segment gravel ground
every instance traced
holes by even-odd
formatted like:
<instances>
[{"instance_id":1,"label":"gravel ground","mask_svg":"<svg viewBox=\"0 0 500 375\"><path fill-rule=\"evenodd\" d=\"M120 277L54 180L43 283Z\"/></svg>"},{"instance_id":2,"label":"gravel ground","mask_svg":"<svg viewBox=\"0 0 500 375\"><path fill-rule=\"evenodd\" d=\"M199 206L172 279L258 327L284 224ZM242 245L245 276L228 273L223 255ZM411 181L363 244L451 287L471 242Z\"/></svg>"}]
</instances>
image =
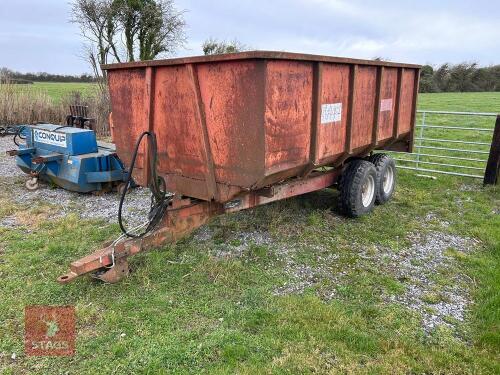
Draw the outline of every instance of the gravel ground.
<instances>
[{"instance_id":1,"label":"gravel ground","mask_svg":"<svg viewBox=\"0 0 500 375\"><path fill-rule=\"evenodd\" d=\"M273 294L279 296L304 293L308 288L314 288L318 296L326 301L338 298L337 288L349 284L349 273L358 271L378 269L381 275L390 275L402 285L404 289L402 293L386 295L381 291L381 298L387 303L395 303L417 312L422 315L422 326L427 333L439 326L453 327L458 322L463 322L471 301L468 291L469 279L457 269L456 261L450 253L466 254L474 250L479 245L476 240L446 233L436 231L423 234L413 233L408 235L410 246L397 250L380 247L358 250L358 259L350 266L341 263L340 256L321 246L312 247L308 244L294 243L281 243L273 240L267 232L244 232L233 235L223 243L217 244L211 249L211 255L222 259L239 258L249 255L252 246L266 246L272 253L266 267L274 270L278 269L286 275L287 282L275 287ZM214 234L209 227L202 227L195 233L194 240L203 242L212 239ZM306 262L300 255L305 249L315 256ZM443 286L437 281L436 276L444 272L445 282ZM446 228L448 223L443 223L442 227Z\"/></svg>"},{"instance_id":2,"label":"gravel ground","mask_svg":"<svg viewBox=\"0 0 500 375\"><path fill-rule=\"evenodd\" d=\"M6 151L18 148L13 142L11 137L0 137L0 178L7 178L25 176L25 175L16 165L13 157L6 155Z\"/></svg>"},{"instance_id":3,"label":"gravel ground","mask_svg":"<svg viewBox=\"0 0 500 375\"><path fill-rule=\"evenodd\" d=\"M426 234L412 233L408 237L412 245L397 252L390 249L380 248L374 255L363 253L363 258L373 263L386 265L386 269L400 281L405 287L404 293L397 295L389 295L386 299L398 303L422 314L422 324L427 333L439 325L452 326L454 321L463 322L468 307L471 302L467 286L470 281L466 275L456 271L456 261L450 253L466 254L474 250L478 244L476 240L446 233L438 232L431 232Z\"/></svg>"},{"instance_id":4,"label":"gravel ground","mask_svg":"<svg viewBox=\"0 0 500 375\"><path fill-rule=\"evenodd\" d=\"M57 211L52 218L60 217L69 213L77 213L83 219L102 219L110 223L116 223L119 200L119 195L115 193L108 193L101 196L71 192L60 188L55 188L41 182L39 189L33 192L26 189L24 185L27 177L15 164L15 158L6 155L6 151L17 148L10 137L0 138L0 179L2 191L7 191L16 204L27 205L42 201L57 205ZM136 188L126 197L124 216L130 227L140 224L146 219L150 204L149 189ZM12 216L3 219L0 225L16 225Z\"/></svg>"}]
</instances>

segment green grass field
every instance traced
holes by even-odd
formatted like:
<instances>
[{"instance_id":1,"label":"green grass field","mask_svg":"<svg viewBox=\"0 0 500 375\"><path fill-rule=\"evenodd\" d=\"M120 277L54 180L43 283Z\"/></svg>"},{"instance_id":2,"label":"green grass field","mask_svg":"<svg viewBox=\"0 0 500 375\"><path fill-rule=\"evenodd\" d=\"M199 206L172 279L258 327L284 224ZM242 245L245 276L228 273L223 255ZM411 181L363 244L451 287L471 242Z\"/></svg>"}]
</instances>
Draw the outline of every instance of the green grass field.
<instances>
[{"instance_id":1,"label":"green grass field","mask_svg":"<svg viewBox=\"0 0 500 375\"><path fill-rule=\"evenodd\" d=\"M420 149L420 153L437 156L421 156L419 168L440 170L455 173L462 173L479 176L484 175L484 170L491 142L492 132L469 130L440 129L436 128L417 128L415 135L415 146L425 146ZM500 93L457 93L419 94L419 109L431 111L476 112L500 113ZM433 126L446 126L488 129L493 130L496 119L495 116L479 116L447 115L425 113L425 124ZM398 155L398 162L403 166L415 167L417 163L403 162L403 160L416 160L416 156L404 155ZM452 151L437 149L431 149L426 147L450 148L464 150L472 150L471 152L461 151ZM417 113L417 125L424 124L424 119L422 113ZM462 141L471 142L479 142L483 144L463 144ZM458 165L470 167L466 169L453 167L452 165ZM463 158L474 159L483 161L468 161L456 158ZM446 163L450 166L440 166L435 163ZM425 138L433 140L419 140L419 138ZM443 158L438 156L447 156L452 158ZM452 142L445 142L441 140L449 140Z\"/></svg>"},{"instance_id":2,"label":"green grass field","mask_svg":"<svg viewBox=\"0 0 500 375\"><path fill-rule=\"evenodd\" d=\"M84 95L91 94L94 88L95 84L91 83L70 83L66 82L62 83L56 82L36 82L32 85L19 85L19 89L27 89L42 92L47 94L56 101L59 101L66 96L72 93L78 92Z\"/></svg>"},{"instance_id":3,"label":"green grass field","mask_svg":"<svg viewBox=\"0 0 500 375\"><path fill-rule=\"evenodd\" d=\"M82 220L73 214L55 219L60 209L47 201L26 205L12 201L13 191L22 187L23 179L0 178L0 221L14 217L22 226L0 225L0 367L5 374L32 373L142 373L293 374L312 373L369 374L500 374L500 191L498 187L483 188L478 180L441 175L437 180L415 177L415 173L402 171L394 200L357 220L345 219L338 214L336 191L326 190L218 218L183 241L131 258L132 274L120 284L106 285L85 276L65 287L55 283L56 277L65 272L70 261L85 255L119 234L118 226L96 221ZM75 305L77 315L77 350L75 357L28 357L23 354L23 307L33 304ZM440 238L468 238L476 244L473 251L462 251L459 242L451 242L445 250L446 262L429 271L430 289L425 285L412 284L397 272L412 249L415 234ZM426 109L500 112L500 94L421 94L419 106ZM467 307L463 322L446 315L447 324L426 331L421 320L448 299L448 288L457 288L474 302ZM420 299L424 307L420 312L395 302L409 293L412 287L429 289ZM417 258L408 258L415 270L431 267Z\"/></svg>"},{"instance_id":4,"label":"green grass field","mask_svg":"<svg viewBox=\"0 0 500 375\"><path fill-rule=\"evenodd\" d=\"M500 113L500 92L492 92L490 93L458 93L420 94L418 104L419 109L432 110L463 111L484 112L493 112ZM33 86L26 86L45 92L54 99L59 100L66 95L72 92L88 93L93 91L94 83L68 83L46 82L35 82Z\"/></svg>"},{"instance_id":5,"label":"green grass field","mask_svg":"<svg viewBox=\"0 0 500 375\"><path fill-rule=\"evenodd\" d=\"M454 111L479 112L487 112L500 113L500 92L484 92L480 93L443 93L431 94L427 93L419 94L418 107L425 110Z\"/></svg>"}]
</instances>

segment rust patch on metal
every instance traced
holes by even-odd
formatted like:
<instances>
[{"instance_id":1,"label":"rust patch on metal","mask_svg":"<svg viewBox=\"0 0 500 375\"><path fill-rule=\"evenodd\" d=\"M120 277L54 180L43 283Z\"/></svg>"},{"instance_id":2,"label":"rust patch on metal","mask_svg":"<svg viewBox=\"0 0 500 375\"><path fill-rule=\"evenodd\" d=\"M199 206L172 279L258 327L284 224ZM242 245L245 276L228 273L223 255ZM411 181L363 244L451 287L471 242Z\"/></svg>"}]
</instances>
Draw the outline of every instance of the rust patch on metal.
<instances>
[{"instance_id":1,"label":"rust patch on metal","mask_svg":"<svg viewBox=\"0 0 500 375\"><path fill-rule=\"evenodd\" d=\"M159 163L158 168L160 174L166 177L167 187L171 189L172 179L176 176L186 176L198 180L204 180L206 175L206 165L203 152L203 138L197 122L197 103L189 72L185 66L157 67L155 91L156 100L155 105L155 131L158 142ZM182 192L182 186L177 190Z\"/></svg>"},{"instance_id":2,"label":"rust patch on metal","mask_svg":"<svg viewBox=\"0 0 500 375\"><path fill-rule=\"evenodd\" d=\"M206 171L205 176L209 200L214 199L218 199L219 195L217 189L215 167L213 157L207 126L205 109L201 94L198 73L193 64L188 64L187 68L190 75L192 84L196 99L196 116L200 131L203 136L202 146L204 157L204 161L206 165L205 170Z\"/></svg>"},{"instance_id":3,"label":"rust patch on metal","mask_svg":"<svg viewBox=\"0 0 500 375\"><path fill-rule=\"evenodd\" d=\"M327 160L331 161L332 157L338 156L345 151L347 141L346 136L347 124L350 119L349 106L352 104L350 100L350 65L326 64L323 69L322 104L331 104L340 103L342 107L341 118L340 122L333 122L319 125L318 139L319 157L318 165Z\"/></svg>"},{"instance_id":4,"label":"rust patch on metal","mask_svg":"<svg viewBox=\"0 0 500 375\"><path fill-rule=\"evenodd\" d=\"M206 113L206 125L208 130L210 145L212 151L217 182L242 187L251 187L264 175L264 127L262 121L263 105L264 107L265 66L263 62L249 60L236 62L202 64L198 66L198 77L201 95Z\"/></svg>"},{"instance_id":5,"label":"rust patch on metal","mask_svg":"<svg viewBox=\"0 0 500 375\"><path fill-rule=\"evenodd\" d=\"M113 116L114 132L117 153L126 166L130 164L135 143L141 133L147 129L147 112L144 108L145 88L145 69L131 69L125 70L110 71L108 77ZM134 178L139 185L146 185L146 181L144 181L142 169L144 165L145 153L145 147L143 143L139 150Z\"/></svg>"},{"instance_id":6,"label":"rust patch on metal","mask_svg":"<svg viewBox=\"0 0 500 375\"><path fill-rule=\"evenodd\" d=\"M309 162L302 176L307 176L317 165L319 161L319 140L320 142L319 133L320 129L319 128L321 120L322 97L323 75L323 63L317 61L313 67L312 101L311 114L310 137L310 147Z\"/></svg>"},{"instance_id":7,"label":"rust patch on metal","mask_svg":"<svg viewBox=\"0 0 500 375\"><path fill-rule=\"evenodd\" d=\"M267 66L265 125L265 143L266 147L265 158L266 176L291 169L298 166L305 166L309 160L311 137L311 109L313 82L313 67L311 63L288 61L270 61Z\"/></svg>"},{"instance_id":8,"label":"rust patch on metal","mask_svg":"<svg viewBox=\"0 0 500 375\"><path fill-rule=\"evenodd\" d=\"M354 83L355 87L355 100L353 110L352 139L352 144L351 149L354 149L365 146L371 143L372 135L372 131L374 123L374 113L376 94L377 68L370 66L360 66Z\"/></svg>"},{"instance_id":9,"label":"rust patch on metal","mask_svg":"<svg viewBox=\"0 0 500 375\"><path fill-rule=\"evenodd\" d=\"M144 106L146 122L145 127L150 133L154 133L154 113L155 105L154 107L155 97L155 81L156 71L151 67L146 67L145 87ZM150 165L152 156L151 153L151 147L150 142L148 137L148 141L144 145L145 158L143 168L142 170L143 174L143 180L149 185L151 178L151 168L146 167Z\"/></svg>"},{"instance_id":10,"label":"rust patch on metal","mask_svg":"<svg viewBox=\"0 0 500 375\"><path fill-rule=\"evenodd\" d=\"M414 70L412 70L401 68L403 69L402 76L402 85L399 123L398 136L407 133L411 131L412 118L415 111L413 109L414 89L417 84Z\"/></svg>"},{"instance_id":11,"label":"rust patch on metal","mask_svg":"<svg viewBox=\"0 0 500 375\"><path fill-rule=\"evenodd\" d=\"M382 85L384 73L384 67L377 67L376 91L374 113L374 123L372 131L372 138L371 147L375 147L378 141L378 131L380 124L380 113L385 111L386 104L382 109L383 103L385 104L387 100L393 100L391 99L382 99Z\"/></svg>"},{"instance_id":12,"label":"rust patch on metal","mask_svg":"<svg viewBox=\"0 0 500 375\"><path fill-rule=\"evenodd\" d=\"M390 101L390 110L387 105L381 112L380 107L383 103L379 103L379 125L377 139L379 142L390 138L393 134L393 128L397 98L396 94L398 81L398 71L394 68L384 68L384 73L382 78L382 82L380 100Z\"/></svg>"},{"instance_id":13,"label":"rust patch on metal","mask_svg":"<svg viewBox=\"0 0 500 375\"><path fill-rule=\"evenodd\" d=\"M393 143L396 140L398 136L400 125L401 98L402 94L403 80L403 68L399 68L397 78L397 86L395 106L393 123L392 140Z\"/></svg>"},{"instance_id":14,"label":"rust patch on metal","mask_svg":"<svg viewBox=\"0 0 500 375\"><path fill-rule=\"evenodd\" d=\"M346 136L344 148L346 154L351 154L353 146L352 147L353 134L354 114L354 109L357 95L356 88L357 87L356 82L358 75L359 68L358 65L350 66L349 90L348 109L348 115L346 131Z\"/></svg>"}]
</instances>

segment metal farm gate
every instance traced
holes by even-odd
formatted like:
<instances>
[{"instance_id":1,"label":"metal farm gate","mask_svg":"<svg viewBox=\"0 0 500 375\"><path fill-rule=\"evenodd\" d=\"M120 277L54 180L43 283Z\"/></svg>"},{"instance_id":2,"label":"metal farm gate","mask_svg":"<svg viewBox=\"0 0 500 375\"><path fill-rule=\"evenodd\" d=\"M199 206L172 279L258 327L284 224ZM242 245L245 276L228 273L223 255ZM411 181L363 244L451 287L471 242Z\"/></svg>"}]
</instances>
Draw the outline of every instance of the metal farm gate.
<instances>
[{"instance_id":1,"label":"metal farm gate","mask_svg":"<svg viewBox=\"0 0 500 375\"><path fill-rule=\"evenodd\" d=\"M500 129L500 116L495 113L466 112L433 111L419 110L417 114L417 123L415 131L414 152L410 154L395 152L393 156L398 163L398 168L434 174L441 174L467 177L480 179L484 179L489 156L493 149L492 137L495 127L495 118Z\"/></svg>"}]
</instances>

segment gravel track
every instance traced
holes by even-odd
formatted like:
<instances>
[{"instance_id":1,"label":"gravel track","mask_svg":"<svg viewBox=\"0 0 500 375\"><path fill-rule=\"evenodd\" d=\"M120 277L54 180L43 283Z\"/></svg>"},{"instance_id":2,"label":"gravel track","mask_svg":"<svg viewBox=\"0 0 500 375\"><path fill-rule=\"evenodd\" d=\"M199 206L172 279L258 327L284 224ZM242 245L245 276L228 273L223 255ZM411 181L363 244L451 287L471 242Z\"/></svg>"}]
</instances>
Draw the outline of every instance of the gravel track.
<instances>
[{"instance_id":1,"label":"gravel track","mask_svg":"<svg viewBox=\"0 0 500 375\"><path fill-rule=\"evenodd\" d=\"M468 238L443 232L431 232L429 233L411 233L408 237L412 245L397 252L386 248L379 248L377 253L373 255L363 254L363 258L373 263L380 264L385 264L385 269L405 286L405 290L402 294L386 296L388 301L393 301L420 313L422 317L422 325L428 333L436 327L441 325L452 327L452 321L463 322L471 299L469 295L468 286L471 280L457 269L456 261L450 253L466 254L472 252L478 245L478 241ZM443 278L443 271L448 279L441 286L436 276Z\"/></svg>"}]
</instances>

